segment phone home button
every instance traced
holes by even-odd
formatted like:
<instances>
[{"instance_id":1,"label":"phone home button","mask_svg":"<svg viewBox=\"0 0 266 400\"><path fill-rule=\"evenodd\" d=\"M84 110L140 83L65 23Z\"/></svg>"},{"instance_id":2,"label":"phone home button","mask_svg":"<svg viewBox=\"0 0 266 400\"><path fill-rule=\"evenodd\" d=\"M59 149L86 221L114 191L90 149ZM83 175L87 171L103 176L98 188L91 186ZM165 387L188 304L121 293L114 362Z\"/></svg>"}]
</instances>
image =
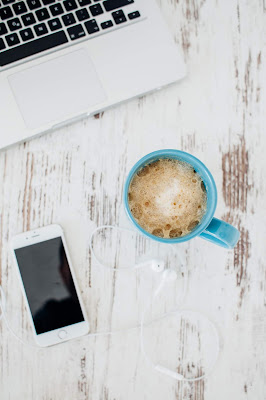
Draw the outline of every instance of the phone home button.
<instances>
[{"instance_id":1,"label":"phone home button","mask_svg":"<svg viewBox=\"0 0 266 400\"><path fill-rule=\"evenodd\" d=\"M65 339L67 335L67 332L64 330L60 330L58 333L58 337L61 339Z\"/></svg>"}]
</instances>

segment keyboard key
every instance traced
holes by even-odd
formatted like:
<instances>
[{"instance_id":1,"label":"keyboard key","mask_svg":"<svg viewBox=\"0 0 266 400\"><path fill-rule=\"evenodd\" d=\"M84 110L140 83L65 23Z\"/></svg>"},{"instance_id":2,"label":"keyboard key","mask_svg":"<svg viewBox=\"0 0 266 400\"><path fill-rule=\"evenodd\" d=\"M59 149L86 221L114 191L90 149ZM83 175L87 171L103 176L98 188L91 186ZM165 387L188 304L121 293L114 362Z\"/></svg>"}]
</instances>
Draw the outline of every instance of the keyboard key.
<instances>
[{"instance_id":1,"label":"keyboard key","mask_svg":"<svg viewBox=\"0 0 266 400\"><path fill-rule=\"evenodd\" d=\"M124 15L124 14L123 10L119 10L114 12L113 11L112 15L114 19L121 17L125 16Z\"/></svg>"},{"instance_id":2,"label":"keyboard key","mask_svg":"<svg viewBox=\"0 0 266 400\"><path fill-rule=\"evenodd\" d=\"M76 4L75 0L67 0L63 2L64 6L66 10L66 11L70 11L75 9L77 8L77 4Z\"/></svg>"},{"instance_id":3,"label":"keyboard key","mask_svg":"<svg viewBox=\"0 0 266 400\"><path fill-rule=\"evenodd\" d=\"M102 23L101 24L102 29L106 29L113 26L113 22L110 20Z\"/></svg>"},{"instance_id":4,"label":"keyboard key","mask_svg":"<svg viewBox=\"0 0 266 400\"><path fill-rule=\"evenodd\" d=\"M74 15L71 13L64 15L62 18L64 25L67 26L74 24L76 22L75 19Z\"/></svg>"},{"instance_id":5,"label":"keyboard key","mask_svg":"<svg viewBox=\"0 0 266 400\"><path fill-rule=\"evenodd\" d=\"M27 28L25 29L20 31L20 33L21 37L24 42L26 41L34 38L33 32L32 32L31 28Z\"/></svg>"},{"instance_id":6,"label":"keyboard key","mask_svg":"<svg viewBox=\"0 0 266 400\"><path fill-rule=\"evenodd\" d=\"M96 4L89 7L89 8L91 12L92 15L95 16L99 15L103 13L103 10L100 4Z\"/></svg>"},{"instance_id":7,"label":"keyboard key","mask_svg":"<svg viewBox=\"0 0 266 400\"><path fill-rule=\"evenodd\" d=\"M6 47L4 42L2 38L0 38L0 51L4 49L6 48L4 47Z\"/></svg>"},{"instance_id":8,"label":"keyboard key","mask_svg":"<svg viewBox=\"0 0 266 400\"><path fill-rule=\"evenodd\" d=\"M105 6L106 11L111 11L124 6L134 3L134 0L107 0L103 2L104 8Z\"/></svg>"},{"instance_id":9,"label":"keyboard key","mask_svg":"<svg viewBox=\"0 0 266 400\"><path fill-rule=\"evenodd\" d=\"M84 9L81 9L77 11L76 10L76 15L79 21L82 21L90 18L90 16L86 8L82 8Z\"/></svg>"},{"instance_id":10,"label":"keyboard key","mask_svg":"<svg viewBox=\"0 0 266 400\"><path fill-rule=\"evenodd\" d=\"M51 17L50 16L48 10L46 8L42 8L42 9L36 11L36 15L39 21L42 21L47 19Z\"/></svg>"},{"instance_id":11,"label":"keyboard key","mask_svg":"<svg viewBox=\"0 0 266 400\"><path fill-rule=\"evenodd\" d=\"M115 18L115 23L118 24L120 24L127 21L126 17L124 16L125 17L120 17L116 19Z\"/></svg>"},{"instance_id":12,"label":"keyboard key","mask_svg":"<svg viewBox=\"0 0 266 400\"><path fill-rule=\"evenodd\" d=\"M62 28L62 25L59 19L60 18L57 18L50 20L48 23L49 26L51 31L54 31L59 29Z\"/></svg>"},{"instance_id":13,"label":"keyboard key","mask_svg":"<svg viewBox=\"0 0 266 400\"><path fill-rule=\"evenodd\" d=\"M42 0L43 4L43 5L47 5L51 4L55 2L55 0Z\"/></svg>"},{"instance_id":14,"label":"keyboard key","mask_svg":"<svg viewBox=\"0 0 266 400\"><path fill-rule=\"evenodd\" d=\"M120 11L113 12L112 15L114 19L116 24L120 24L127 21L127 20L122 10L118 10Z\"/></svg>"},{"instance_id":15,"label":"keyboard key","mask_svg":"<svg viewBox=\"0 0 266 400\"><path fill-rule=\"evenodd\" d=\"M46 23L40 23L42 24L35 25L34 28L35 32L37 36L41 36L49 32L48 31L48 30L45 24Z\"/></svg>"},{"instance_id":16,"label":"keyboard key","mask_svg":"<svg viewBox=\"0 0 266 400\"><path fill-rule=\"evenodd\" d=\"M91 0L78 0L79 4L81 7L91 4Z\"/></svg>"},{"instance_id":17,"label":"keyboard key","mask_svg":"<svg viewBox=\"0 0 266 400\"><path fill-rule=\"evenodd\" d=\"M140 17L140 13L137 11L133 12L129 14L128 13L128 17L131 21L132 20L136 18Z\"/></svg>"},{"instance_id":18,"label":"keyboard key","mask_svg":"<svg viewBox=\"0 0 266 400\"><path fill-rule=\"evenodd\" d=\"M31 13L24 15L21 17L23 22L25 26L28 26L35 23L36 21L34 15Z\"/></svg>"},{"instance_id":19,"label":"keyboard key","mask_svg":"<svg viewBox=\"0 0 266 400\"><path fill-rule=\"evenodd\" d=\"M1 8L0 9L0 18L3 20L10 18L13 16L13 13L10 7L8 5L7 7Z\"/></svg>"},{"instance_id":20,"label":"keyboard key","mask_svg":"<svg viewBox=\"0 0 266 400\"><path fill-rule=\"evenodd\" d=\"M85 32L81 25L80 24L73 27L67 29L71 40L75 40L85 36Z\"/></svg>"},{"instance_id":21,"label":"keyboard key","mask_svg":"<svg viewBox=\"0 0 266 400\"><path fill-rule=\"evenodd\" d=\"M4 23L0 23L0 36L7 33L7 29L5 24Z\"/></svg>"},{"instance_id":22,"label":"keyboard key","mask_svg":"<svg viewBox=\"0 0 266 400\"><path fill-rule=\"evenodd\" d=\"M95 19L93 19L91 20L86 22L85 25L86 28L89 34L91 34L95 33L99 31L99 28Z\"/></svg>"},{"instance_id":23,"label":"keyboard key","mask_svg":"<svg viewBox=\"0 0 266 400\"><path fill-rule=\"evenodd\" d=\"M127 20L125 16L121 17L120 17L116 19L115 18L115 23L118 24L120 24L127 21Z\"/></svg>"},{"instance_id":24,"label":"keyboard key","mask_svg":"<svg viewBox=\"0 0 266 400\"><path fill-rule=\"evenodd\" d=\"M50 10L53 16L56 16L62 14L64 12L62 7L61 4L57 3L58 4L55 4L51 6L50 5Z\"/></svg>"},{"instance_id":25,"label":"keyboard key","mask_svg":"<svg viewBox=\"0 0 266 400\"><path fill-rule=\"evenodd\" d=\"M9 46L13 46L17 44L19 44L19 42L20 42L17 34L15 33L11 34L6 36L6 40Z\"/></svg>"},{"instance_id":26,"label":"keyboard key","mask_svg":"<svg viewBox=\"0 0 266 400\"><path fill-rule=\"evenodd\" d=\"M22 28L21 24L18 18L13 18L15 19L10 20L7 22L9 27L10 31L14 31L18 29Z\"/></svg>"},{"instance_id":27,"label":"keyboard key","mask_svg":"<svg viewBox=\"0 0 266 400\"><path fill-rule=\"evenodd\" d=\"M30 10L33 10L37 8L41 7L41 4L39 0L27 0L27 3Z\"/></svg>"},{"instance_id":28,"label":"keyboard key","mask_svg":"<svg viewBox=\"0 0 266 400\"><path fill-rule=\"evenodd\" d=\"M6 5L14 2L17 0L2 0L3 5Z\"/></svg>"},{"instance_id":29,"label":"keyboard key","mask_svg":"<svg viewBox=\"0 0 266 400\"><path fill-rule=\"evenodd\" d=\"M49 35L21 45L13 49L8 50L0 53L0 66L4 66L14 62L39 53L44 51L58 46L67 43L68 41L66 34L62 31L60 31Z\"/></svg>"},{"instance_id":30,"label":"keyboard key","mask_svg":"<svg viewBox=\"0 0 266 400\"><path fill-rule=\"evenodd\" d=\"M16 15L19 15L28 11L27 10L25 3L23 1L19 1L21 2L18 2L13 5L13 9Z\"/></svg>"}]
</instances>

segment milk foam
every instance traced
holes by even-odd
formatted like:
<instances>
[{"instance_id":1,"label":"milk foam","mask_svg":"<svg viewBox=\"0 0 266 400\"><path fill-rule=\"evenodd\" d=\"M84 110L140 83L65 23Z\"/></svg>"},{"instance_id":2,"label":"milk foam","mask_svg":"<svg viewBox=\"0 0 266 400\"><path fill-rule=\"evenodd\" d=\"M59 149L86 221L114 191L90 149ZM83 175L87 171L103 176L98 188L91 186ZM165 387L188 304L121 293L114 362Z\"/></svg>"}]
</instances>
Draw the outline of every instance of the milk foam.
<instances>
[{"instance_id":1,"label":"milk foam","mask_svg":"<svg viewBox=\"0 0 266 400\"><path fill-rule=\"evenodd\" d=\"M162 159L141 168L133 178L130 185L128 197L129 201L129 205L133 216L140 225L148 232L161 237L170 238L187 235L198 225L206 211L207 196L203 182L199 174L193 168L190 164L178 160Z\"/></svg>"},{"instance_id":2,"label":"milk foam","mask_svg":"<svg viewBox=\"0 0 266 400\"><path fill-rule=\"evenodd\" d=\"M177 197L180 192L181 184L180 186L180 181L176 178L173 179L171 183L170 181L169 187L163 188L162 186L162 192L159 194L155 194L155 198L154 198L158 211L160 210L162 214L166 216L167 217L172 216L176 213L173 207L173 203L177 201Z\"/></svg>"}]
</instances>

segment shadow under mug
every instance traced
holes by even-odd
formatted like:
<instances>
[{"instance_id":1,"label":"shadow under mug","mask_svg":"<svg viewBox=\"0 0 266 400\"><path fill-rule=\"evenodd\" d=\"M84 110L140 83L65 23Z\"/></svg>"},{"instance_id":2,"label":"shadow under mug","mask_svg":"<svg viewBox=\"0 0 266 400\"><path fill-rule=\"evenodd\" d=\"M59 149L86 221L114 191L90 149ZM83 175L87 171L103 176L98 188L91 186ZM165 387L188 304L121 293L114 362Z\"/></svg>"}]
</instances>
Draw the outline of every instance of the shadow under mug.
<instances>
[{"instance_id":1,"label":"shadow under mug","mask_svg":"<svg viewBox=\"0 0 266 400\"><path fill-rule=\"evenodd\" d=\"M161 150L150 153L139 160L133 167L129 173L124 188L124 192L123 196L126 212L129 218L134 225L141 233L154 240L166 243L180 243L191 239L197 236L199 236L213 243L228 249L234 248L238 241L240 234L236 228L229 224L223 221L213 217L217 206L217 191L215 182L210 172L202 162L190 154L179 150L169 149ZM186 162L192 166L201 177L205 186L207 194L207 205L206 212L200 222L195 229L185 236L174 238L162 238L151 234L143 229L134 218L131 212L128 202L128 192L131 181L138 171L145 166L159 159L165 159L174 159Z\"/></svg>"}]
</instances>

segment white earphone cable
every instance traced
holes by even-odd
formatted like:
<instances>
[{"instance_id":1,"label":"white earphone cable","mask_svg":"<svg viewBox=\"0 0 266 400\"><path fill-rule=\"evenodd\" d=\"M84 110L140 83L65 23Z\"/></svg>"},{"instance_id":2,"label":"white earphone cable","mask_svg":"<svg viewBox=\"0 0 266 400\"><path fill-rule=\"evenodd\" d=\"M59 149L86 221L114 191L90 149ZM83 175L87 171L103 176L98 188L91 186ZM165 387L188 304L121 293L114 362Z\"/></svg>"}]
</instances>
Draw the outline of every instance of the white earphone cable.
<instances>
[{"instance_id":1,"label":"white earphone cable","mask_svg":"<svg viewBox=\"0 0 266 400\"><path fill-rule=\"evenodd\" d=\"M209 367L207 372L200 376L193 378L187 378L180 374L176 372L172 371L165 367L155 364L148 355L145 349L144 336L145 316L150 306L156 299L163 288L163 285L159 285L159 286L152 299L151 303L146 306L142 314L140 328L140 344L142 353L146 361L156 370L177 380L188 382L196 382L205 378L210 375L218 359L219 354L220 350L220 342L218 333L217 329L212 321L205 315L201 312L190 310L185 309L179 310L175 310L164 315L163 318L176 314L192 314L201 318L204 318L209 324L212 330L215 340L215 351L213 359Z\"/></svg>"},{"instance_id":2,"label":"white earphone cable","mask_svg":"<svg viewBox=\"0 0 266 400\"><path fill-rule=\"evenodd\" d=\"M146 323L145 322L146 313L151 305L159 295L169 277L172 278L172 273L176 271L171 269L167 269L162 272L162 279L154 293L152 300L144 309L142 313L140 325L133 327L112 331L89 333L86 337L94 337L106 335L112 335L124 332L129 332L137 329L141 329L139 333L141 350L146 361L156 370L175 379L190 382L195 382L205 378L211 373L218 358L220 348L218 331L212 321L203 314L199 312L190 310L177 310L166 313L161 316ZM188 313L192 313L198 316L203 317L209 322L215 338L216 344L216 349L214 357L208 372L196 378L187 378L162 366L155 364L150 358L145 350L144 337L144 327L152 324L169 316L177 313L181 314ZM114 268L107 266L99 261L94 251L92 243L93 237L96 232L104 228L115 228L123 231L132 232L131 230L123 228L115 227L111 225L105 225L97 228L91 234L90 245L91 253L99 265L106 269L117 271L127 270L128 271L133 269L146 267L151 265L154 260L150 260L144 263L119 269ZM0 319L4 320L9 331L19 342L28 347L40 350L41 347L26 342L18 336L10 326L6 314L6 300L4 292L0 284L0 308L1 312ZM181 270L184 281L183 291L178 304L182 304L186 295L188 279L188 272L179 253L177 253L181 266L180 270Z\"/></svg>"},{"instance_id":3,"label":"white earphone cable","mask_svg":"<svg viewBox=\"0 0 266 400\"><path fill-rule=\"evenodd\" d=\"M177 314L182 314L189 313L204 319L209 323L214 335L216 347L212 363L207 372L198 377L192 378L187 378L182 375L168 369L168 368L155 364L150 358L145 350L144 337L145 316L150 306L156 299L162 290L168 277L174 271L169 269L163 272L163 277L154 293L152 300L144 309L141 317L140 328L140 341L141 351L147 363L151 365L154 369L175 379L188 382L195 382L203 379L210 375L218 359L220 348L219 337L217 329L211 320L206 316L204 314L197 311L189 310L176 310L165 314L159 319L163 319L170 315ZM117 271L118 269L106 266L98 259L94 251L92 243L94 234L99 231L105 228L115 228L124 231L133 232L125 228L120 228L109 225L105 225L96 228L91 235L90 245L92 256L94 257L98 264L107 269ZM184 283L183 292L179 304L182 304L186 295L187 291L188 272L182 259L180 254L178 252L178 257L181 265L181 269L184 279ZM133 268L139 268L149 266L148 262L142 264L133 266ZM132 269L132 267L127 267L125 268L119 269L119 271Z\"/></svg>"}]
</instances>

